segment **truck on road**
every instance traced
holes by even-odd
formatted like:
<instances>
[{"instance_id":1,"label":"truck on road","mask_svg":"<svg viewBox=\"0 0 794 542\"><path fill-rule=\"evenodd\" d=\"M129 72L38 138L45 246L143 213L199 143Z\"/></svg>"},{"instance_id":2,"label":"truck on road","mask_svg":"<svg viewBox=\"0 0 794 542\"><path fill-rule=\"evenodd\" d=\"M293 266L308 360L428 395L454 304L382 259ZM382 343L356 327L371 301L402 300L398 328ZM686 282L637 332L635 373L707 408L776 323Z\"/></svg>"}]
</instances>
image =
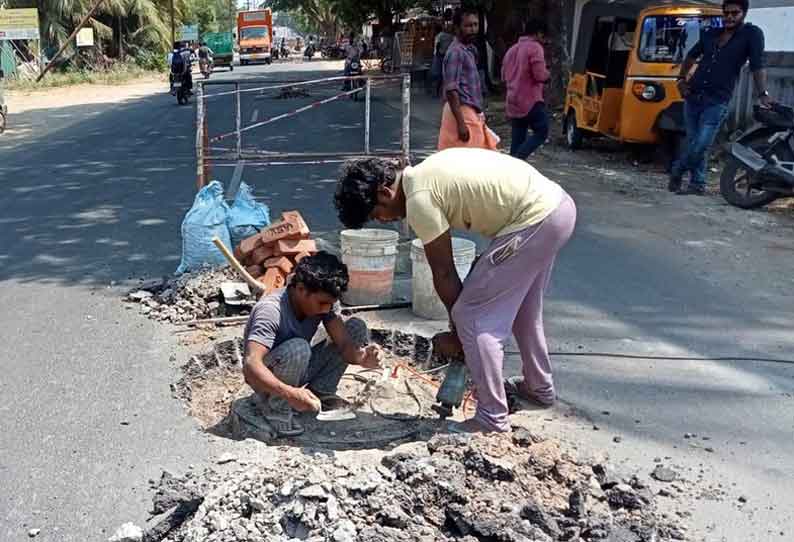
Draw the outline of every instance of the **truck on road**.
<instances>
[{"instance_id":1,"label":"truck on road","mask_svg":"<svg viewBox=\"0 0 794 542\"><path fill-rule=\"evenodd\" d=\"M226 66L233 71L234 43L233 32L208 32L203 35L202 39L214 53L213 62L215 67L221 67Z\"/></svg>"},{"instance_id":2,"label":"truck on road","mask_svg":"<svg viewBox=\"0 0 794 542\"><path fill-rule=\"evenodd\" d=\"M244 65L250 62L263 61L269 65L272 61L273 32L272 13L270 9L255 10L238 12L237 22L238 34L238 43L240 58L240 63Z\"/></svg>"}]
</instances>

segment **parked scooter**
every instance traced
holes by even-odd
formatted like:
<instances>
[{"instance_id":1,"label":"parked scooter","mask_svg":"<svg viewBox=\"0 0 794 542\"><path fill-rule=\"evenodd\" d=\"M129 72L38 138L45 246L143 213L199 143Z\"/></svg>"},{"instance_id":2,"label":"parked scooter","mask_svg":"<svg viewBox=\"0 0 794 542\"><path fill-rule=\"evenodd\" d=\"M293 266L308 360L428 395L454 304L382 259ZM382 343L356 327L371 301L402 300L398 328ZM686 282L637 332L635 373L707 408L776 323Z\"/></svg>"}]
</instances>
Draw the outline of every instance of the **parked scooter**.
<instances>
[{"instance_id":1,"label":"parked scooter","mask_svg":"<svg viewBox=\"0 0 794 542\"><path fill-rule=\"evenodd\" d=\"M794 108L774 103L771 108L754 107L754 118L758 123L745 132L730 145L730 156L721 174L720 187L723 197L732 205L746 209L761 207L783 197L794 197Z\"/></svg>"},{"instance_id":2,"label":"parked scooter","mask_svg":"<svg viewBox=\"0 0 794 542\"><path fill-rule=\"evenodd\" d=\"M352 58L347 60L346 59L345 74L348 76L363 76L363 68L359 55ZM366 80L362 78L358 79L347 79L345 82L345 90L362 89L366 84ZM361 92L355 92L350 96L354 101L358 101Z\"/></svg>"}]
</instances>

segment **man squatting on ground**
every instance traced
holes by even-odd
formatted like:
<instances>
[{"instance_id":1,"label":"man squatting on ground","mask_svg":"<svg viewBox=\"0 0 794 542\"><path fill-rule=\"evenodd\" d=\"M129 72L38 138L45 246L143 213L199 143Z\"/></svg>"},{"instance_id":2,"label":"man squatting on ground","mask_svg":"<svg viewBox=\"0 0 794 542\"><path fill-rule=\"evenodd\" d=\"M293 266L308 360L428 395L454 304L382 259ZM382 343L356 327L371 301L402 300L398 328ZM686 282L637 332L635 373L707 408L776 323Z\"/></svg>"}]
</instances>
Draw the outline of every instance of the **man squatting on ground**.
<instances>
[{"instance_id":1,"label":"man squatting on ground","mask_svg":"<svg viewBox=\"0 0 794 542\"><path fill-rule=\"evenodd\" d=\"M323 252L304 258L297 264L288 286L261 298L252 311L244 332L245 356L243 371L246 381L258 395L268 421L281 436L294 436L302 433L303 428L292 414L292 409L302 412L320 410L321 401L334 398L340 379L349 364L370 368L380 367L381 354L377 346L366 346L369 341L368 329L362 320L353 317L344 322L338 314L338 299L347 288L349 280L347 268L336 256ZM310 344L322 321L329 338L311 348Z\"/></svg>"},{"instance_id":2,"label":"man squatting on ground","mask_svg":"<svg viewBox=\"0 0 794 542\"><path fill-rule=\"evenodd\" d=\"M767 87L767 79L763 64L764 36L760 28L744 21L749 7L749 0L724 0L723 5L723 27L710 28L691 49L682 65L678 81L679 90L684 98L684 115L687 143L680 157L673 163L668 189L683 195L705 195L707 152L714 141L721 125L728 112L728 107L737 79L744 64L748 61L758 95L762 106L769 107L772 102ZM682 188L683 176L688 170L691 176L687 188ZM690 72L697 62L698 66L690 78Z\"/></svg>"},{"instance_id":3,"label":"man squatting on ground","mask_svg":"<svg viewBox=\"0 0 794 542\"><path fill-rule=\"evenodd\" d=\"M437 147L441 150L454 147L470 147L496 149L499 142L498 136L486 126L484 112L484 101L477 59L478 53L475 41L479 31L479 18L477 12L465 9L456 11L453 18L456 33L456 37L448 48L444 58L442 68L444 103Z\"/></svg>"},{"instance_id":4,"label":"man squatting on ground","mask_svg":"<svg viewBox=\"0 0 794 542\"><path fill-rule=\"evenodd\" d=\"M463 351L476 390L477 410L475 417L450 428L456 431L506 431L510 430L506 387L535 402L550 406L556 397L542 320L543 295L548 284L556 255L572 235L576 218L575 203L564 190L524 161L499 153L482 149L454 148L438 152L416 166L399 170L392 162L375 158L355 160L346 164L336 189L335 202L341 222L348 228L360 228L369 220L388 222L405 219L423 243L432 272L435 289L449 311L453 333L448 352ZM450 229L468 230L492 239L490 245L474 265L463 285L454 266ZM503 380L503 342L511 333L515 335L522 357L523 379Z\"/></svg>"}]
</instances>

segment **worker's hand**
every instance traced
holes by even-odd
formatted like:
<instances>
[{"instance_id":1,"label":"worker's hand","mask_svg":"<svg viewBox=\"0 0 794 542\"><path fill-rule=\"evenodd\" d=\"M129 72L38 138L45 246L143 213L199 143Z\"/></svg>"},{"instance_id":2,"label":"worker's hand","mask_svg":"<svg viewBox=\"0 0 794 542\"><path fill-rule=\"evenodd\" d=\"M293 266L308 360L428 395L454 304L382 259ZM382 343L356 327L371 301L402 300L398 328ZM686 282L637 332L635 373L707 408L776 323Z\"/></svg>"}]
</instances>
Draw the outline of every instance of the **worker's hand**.
<instances>
[{"instance_id":1,"label":"worker's hand","mask_svg":"<svg viewBox=\"0 0 794 542\"><path fill-rule=\"evenodd\" d=\"M463 358L463 347L456 333L452 332L444 332L438 334L433 337L433 345L434 351L444 357L455 358Z\"/></svg>"},{"instance_id":2,"label":"worker's hand","mask_svg":"<svg viewBox=\"0 0 794 542\"><path fill-rule=\"evenodd\" d=\"M358 364L362 367L370 369L377 369L381 367L382 355L380 348L376 345L370 345L359 350L360 356Z\"/></svg>"},{"instance_id":3,"label":"worker's hand","mask_svg":"<svg viewBox=\"0 0 794 542\"><path fill-rule=\"evenodd\" d=\"M459 124L458 127L458 135L459 139L463 142L468 142L470 138L470 135L469 130L465 123L463 124Z\"/></svg>"},{"instance_id":4,"label":"worker's hand","mask_svg":"<svg viewBox=\"0 0 794 542\"><path fill-rule=\"evenodd\" d=\"M682 97L686 98L690 93L690 86L688 80L682 79L677 81L677 86L680 93Z\"/></svg>"},{"instance_id":5,"label":"worker's hand","mask_svg":"<svg viewBox=\"0 0 794 542\"><path fill-rule=\"evenodd\" d=\"M762 108L770 109L772 106L774 102L770 96L768 95L761 95L759 99L759 102Z\"/></svg>"},{"instance_id":6,"label":"worker's hand","mask_svg":"<svg viewBox=\"0 0 794 542\"><path fill-rule=\"evenodd\" d=\"M321 401L309 389L292 387L284 398L292 408L300 412L319 412L321 408Z\"/></svg>"}]
</instances>

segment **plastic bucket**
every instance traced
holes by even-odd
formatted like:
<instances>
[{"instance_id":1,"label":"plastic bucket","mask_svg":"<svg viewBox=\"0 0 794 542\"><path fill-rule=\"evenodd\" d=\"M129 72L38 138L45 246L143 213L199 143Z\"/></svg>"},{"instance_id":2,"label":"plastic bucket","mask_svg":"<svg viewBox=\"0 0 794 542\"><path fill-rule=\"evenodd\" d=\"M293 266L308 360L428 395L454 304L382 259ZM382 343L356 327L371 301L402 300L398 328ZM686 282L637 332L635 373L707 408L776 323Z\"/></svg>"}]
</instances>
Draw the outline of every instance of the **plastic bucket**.
<instances>
[{"instance_id":1,"label":"plastic bucket","mask_svg":"<svg viewBox=\"0 0 794 542\"><path fill-rule=\"evenodd\" d=\"M411 245L412 275L412 298L413 312L418 316L429 319L438 320L444 320L448 318L447 310L435 291L431 269L426 257L423 245L419 239L415 239ZM461 238L452 237L453 257L456 269L461 280L465 279L469 272L476 255L476 246L474 242Z\"/></svg>"},{"instance_id":2,"label":"plastic bucket","mask_svg":"<svg viewBox=\"0 0 794 542\"><path fill-rule=\"evenodd\" d=\"M347 291L342 294L342 301L349 305L363 305L387 303L391 301L399 235L396 231L380 229L361 229L359 230L342 230L341 235L341 246L342 260L347 266L350 279Z\"/></svg>"}]
</instances>

